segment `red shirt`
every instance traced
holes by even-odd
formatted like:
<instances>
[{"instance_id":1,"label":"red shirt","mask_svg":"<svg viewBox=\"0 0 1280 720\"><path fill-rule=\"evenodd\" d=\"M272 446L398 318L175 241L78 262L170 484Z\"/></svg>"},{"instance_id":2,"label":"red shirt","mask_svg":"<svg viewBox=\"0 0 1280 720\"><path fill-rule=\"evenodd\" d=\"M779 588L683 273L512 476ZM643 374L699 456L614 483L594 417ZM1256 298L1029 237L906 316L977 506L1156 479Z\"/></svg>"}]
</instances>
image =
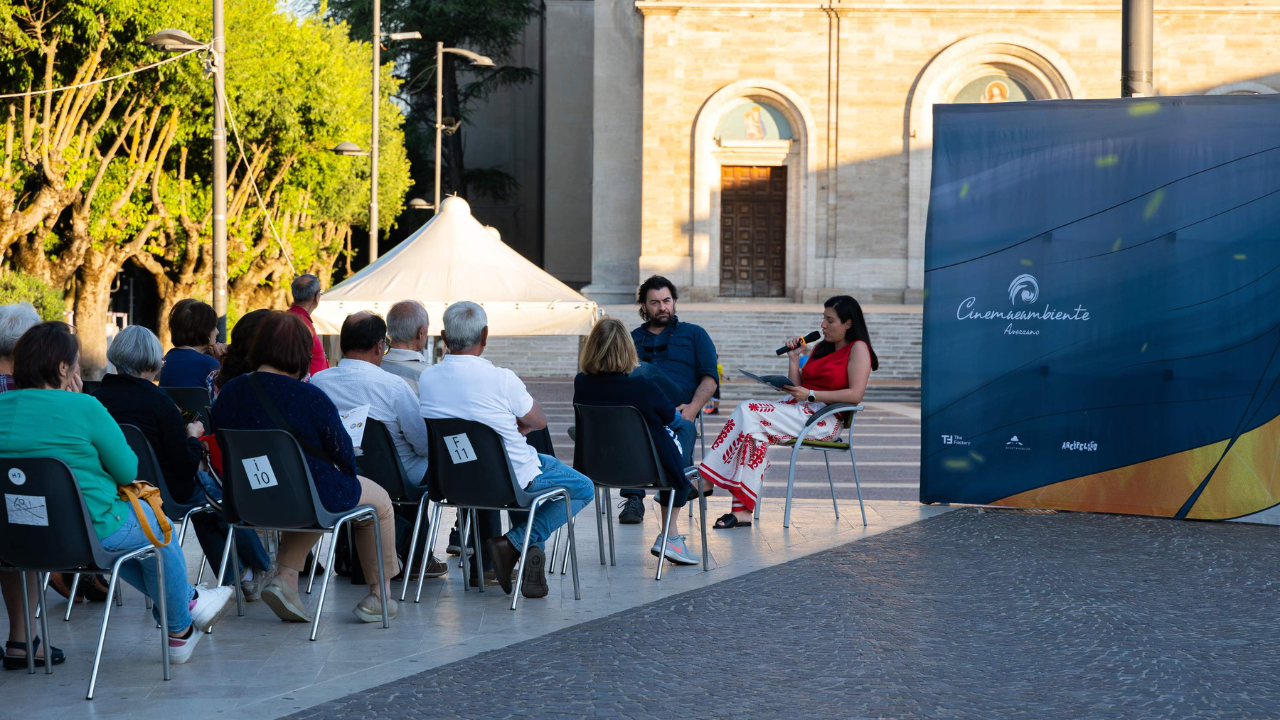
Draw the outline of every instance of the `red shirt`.
<instances>
[{"instance_id":1,"label":"red shirt","mask_svg":"<svg viewBox=\"0 0 1280 720\"><path fill-rule=\"evenodd\" d=\"M856 340L847 344L842 348L818 359L810 358L801 371L801 379L803 387L816 391L829 391L849 389L848 370L849 357L854 343L863 341Z\"/></svg>"},{"instance_id":2,"label":"red shirt","mask_svg":"<svg viewBox=\"0 0 1280 720\"><path fill-rule=\"evenodd\" d=\"M299 316L305 321L313 336L313 344L312 357L309 369L310 374L314 375L328 368L329 364L325 356L323 346L321 340L315 332L314 326L309 313L304 309L296 305L292 305L288 310L288 312Z\"/></svg>"}]
</instances>

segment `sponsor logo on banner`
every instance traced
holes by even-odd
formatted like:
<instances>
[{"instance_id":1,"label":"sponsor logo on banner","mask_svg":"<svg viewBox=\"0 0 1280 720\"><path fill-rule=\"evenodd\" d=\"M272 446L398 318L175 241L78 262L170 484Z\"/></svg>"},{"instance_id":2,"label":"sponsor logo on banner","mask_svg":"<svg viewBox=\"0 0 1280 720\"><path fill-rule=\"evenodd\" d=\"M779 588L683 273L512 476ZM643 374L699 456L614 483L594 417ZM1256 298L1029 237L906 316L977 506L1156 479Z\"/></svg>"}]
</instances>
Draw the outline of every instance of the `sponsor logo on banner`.
<instances>
[{"instance_id":1,"label":"sponsor logo on banner","mask_svg":"<svg viewBox=\"0 0 1280 720\"><path fill-rule=\"evenodd\" d=\"M1070 441L1062 443L1062 449L1070 451L1096 452L1098 447L1096 442L1092 441L1088 442Z\"/></svg>"},{"instance_id":2,"label":"sponsor logo on banner","mask_svg":"<svg viewBox=\"0 0 1280 720\"><path fill-rule=\"evenodd\" d=\"M968 446L972 443L958 435L941 435L942 441L944 445Z\"/></svg>"},{"instance_id":3,"label":"sponsor logo on banner","mask_svg":"<svg viewBox=\"0 0 1280 720\"><path fill-rule=\"evenodd\" d=\"M1007 294L1013 310L978 308L976 296L968 297L959 304L956 314L958 320L984 320L1009 321L1002 334L1020 336L1039 336L1044 322L1064 322L1087 321L1091 318L1089 311L1079 303L1074 310L1055 309L1051 302L1045 302L1042 308L1035 306L1028 308L1020 307L1037 303L1041 294L1038 280L1030 274L1020 274L1008 285Z\"/></svg>"},{"instance_id":4,"label":"sponsor logo on banner","mask_svg":"<svg viewBox=\"0 0 1280 720\"><path fill-rule=\"evenodd\" d=\"M1024 451L1029 451L1031 448L1022 442L1017 435L1013 435L1006 443L1005 450Z\"/></svg>"}]
</instances>

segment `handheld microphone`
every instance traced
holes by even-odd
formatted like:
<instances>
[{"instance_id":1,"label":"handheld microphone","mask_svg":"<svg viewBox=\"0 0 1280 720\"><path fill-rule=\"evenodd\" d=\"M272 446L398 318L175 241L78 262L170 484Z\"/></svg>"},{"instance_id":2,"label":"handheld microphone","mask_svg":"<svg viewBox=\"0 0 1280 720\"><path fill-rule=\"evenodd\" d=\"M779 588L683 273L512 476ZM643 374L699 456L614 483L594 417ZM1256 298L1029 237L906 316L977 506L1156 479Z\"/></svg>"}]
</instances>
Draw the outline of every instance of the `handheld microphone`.
<instances>
[{"instance_id":1,"label":"handheld microphone","mask_svg":"<svg viewBox=\"0 0 1280 720\"><path fill-rule=\"evenodd\" d=\"M820 331L813 331L802 338L802 347L820 340L822 336ZM791 348L784 346L777 350L777 355L780 356L787 354Z\"/></svg>"}]
</instances>

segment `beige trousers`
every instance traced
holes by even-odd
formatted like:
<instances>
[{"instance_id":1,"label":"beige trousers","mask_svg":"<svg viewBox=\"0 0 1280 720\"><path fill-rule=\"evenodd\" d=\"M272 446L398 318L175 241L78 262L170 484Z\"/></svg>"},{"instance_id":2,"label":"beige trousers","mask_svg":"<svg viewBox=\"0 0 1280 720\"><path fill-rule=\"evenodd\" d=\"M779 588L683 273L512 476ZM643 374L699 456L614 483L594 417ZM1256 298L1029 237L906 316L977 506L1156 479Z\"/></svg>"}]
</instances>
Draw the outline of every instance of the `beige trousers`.
<instances>
[{"instance_id":1,"label":"beige trousers","mask_svg":"<svg viewBox=\"0 0 1280 720\"><path fill-rule=\"evenodd\" d=\"M393 507L386 490L369 479L357 476L362 490L357 505L372 505L376 511L381 535L382 548L378 548L371 521L366 520L352 522L354 539L366 580L369 585L376 585L378 574L377 554L381 552L387 580L399 574L400 567L395 545L395 527ZM280 539L278 554L278 564L299 571L305 566L306 556L316 544L318 534L307 532L282 532Z\"/></svg>"}]
</instances>

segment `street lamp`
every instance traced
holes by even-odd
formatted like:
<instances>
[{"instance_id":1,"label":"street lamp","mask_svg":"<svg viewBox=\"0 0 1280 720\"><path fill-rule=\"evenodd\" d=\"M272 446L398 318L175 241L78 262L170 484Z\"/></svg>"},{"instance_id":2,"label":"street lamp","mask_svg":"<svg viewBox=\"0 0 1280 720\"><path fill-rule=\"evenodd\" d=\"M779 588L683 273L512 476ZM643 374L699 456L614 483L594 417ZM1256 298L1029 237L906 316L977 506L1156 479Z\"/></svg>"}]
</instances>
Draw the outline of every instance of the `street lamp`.
<instances>
[{"instance_id":1,"label":"street lamp","mask_svg":"<svg viewBox=\"0 0 1280 720\"><path fill-rule=\"evenodd\" d=\"M211 52L206 69L213 74L215 100L214 104L212 138L213 183L212 194L213 255L212 292L213 307L217 315L218 341L226 342L227 286L227 253L226 204L227 186L226 133L223 104L225 100L225 50L223 0L212 0L212 41L207 44L200 43L183 30L167 29L150 36L143 43L161 52L183 52L206 48Z\"/></svg>"},{"instance_id":2,"label":"street lamp","mask_svg":"<svg viewBox=\"0 0 1280 720\"><path fill-rule=\"evenodd\" d=\"M453 53L471 60L471 65L479 67L494 67L494 62L490 58L465 49L457 48L445 48L442 42L437 42L436 51L436 88L435 157L434 180L434 207L438 208L440 204L441 168L441 153L442 131L446 129L442 116L443 90L443 62L445 53ZM452 127L452 131L456 131L457 127Z\"/></svg>"},{"instance_id":3,"label":"street lamp","mask_svg":"<svg viewBox=\"0 0 1280 720\"><path fill-rule=\"evenodd\" d=\"M412 198L407 203L407 208L413 210L430 210L435 209L433 205L420 198Z\"/></svg>"}]
</instances>

